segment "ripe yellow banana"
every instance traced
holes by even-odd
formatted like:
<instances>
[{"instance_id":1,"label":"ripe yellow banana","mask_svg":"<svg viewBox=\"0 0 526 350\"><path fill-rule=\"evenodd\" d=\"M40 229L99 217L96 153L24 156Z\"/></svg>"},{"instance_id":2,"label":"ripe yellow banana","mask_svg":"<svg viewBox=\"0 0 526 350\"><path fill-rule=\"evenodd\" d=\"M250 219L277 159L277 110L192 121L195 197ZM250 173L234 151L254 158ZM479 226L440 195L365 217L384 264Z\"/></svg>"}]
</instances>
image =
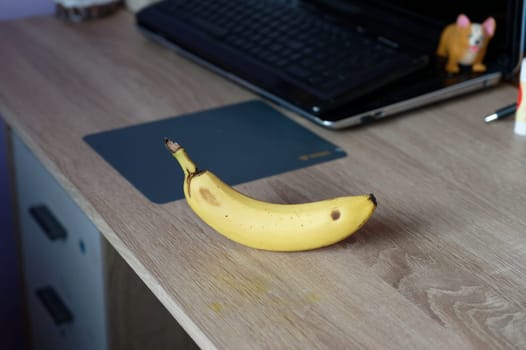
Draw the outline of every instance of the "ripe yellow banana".
<instances>
[{"instance_id":1,"label":"ripe yellow banana","mask_svg":"<svg viewBox=\"0 0 526 350\"><path fill-rule=\"evenodd\" d=\"M189 206L204 222L229 239L253 248L276 251L297 251L314 249L332 244L345 239L361 227L369 218L376 207L376 201L374 195L348 196L301 204L277 204L260 201L249 197L235 190L209 171L199 171L184 149L173 141L165 139L166 146L179 163L185 173L184 186L184 193Z\"/></svg>"}]
</instances>

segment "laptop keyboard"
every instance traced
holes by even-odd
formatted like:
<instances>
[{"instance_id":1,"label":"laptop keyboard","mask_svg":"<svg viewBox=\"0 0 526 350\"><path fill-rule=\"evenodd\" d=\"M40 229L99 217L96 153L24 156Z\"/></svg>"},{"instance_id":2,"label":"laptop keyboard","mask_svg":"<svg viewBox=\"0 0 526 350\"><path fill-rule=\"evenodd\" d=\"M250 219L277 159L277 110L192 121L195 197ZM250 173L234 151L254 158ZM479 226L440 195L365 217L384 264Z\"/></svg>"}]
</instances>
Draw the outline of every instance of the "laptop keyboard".
<instances>
[{"instance_id":1,"label":"laptop keyboard","mask_svg":"<svg viewBox=\"0 0 526 350\"><path fill-rule=\"evenodd\" d=\"M299 1L275 0L170 0L158 4L161 11L177 20L205 34L230 50L265 65L277 75L305 86L316 95L326 98L340 95L350 88L358 88L363 81L387 79L389 74L380 73L393 71L402 66L415 65L411 57L398 51L396 43L380 41L368 35L364 29L358 26L352 27L322 18L310 8Z\"/></svg>"}]
</instances>

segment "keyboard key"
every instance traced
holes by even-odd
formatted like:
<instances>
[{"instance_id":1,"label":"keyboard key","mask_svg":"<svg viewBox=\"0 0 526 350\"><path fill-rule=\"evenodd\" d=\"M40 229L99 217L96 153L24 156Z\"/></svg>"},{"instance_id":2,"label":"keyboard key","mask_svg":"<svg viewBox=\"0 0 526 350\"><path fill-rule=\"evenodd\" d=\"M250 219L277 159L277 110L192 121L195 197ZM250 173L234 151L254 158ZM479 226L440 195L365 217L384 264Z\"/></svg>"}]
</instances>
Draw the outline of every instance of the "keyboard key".
<instances>
[{"instance_id":1,"label":"keyboard key","mask_svg":"<svg viewBox=\"0 0 526 350\"><path fill-rule=\"evenodd\" d=\"M289 67L287 70L287 72L296 77L302 79L302 80L307 78L310 76L310 72L309 70L299 66L294 65L294 66Z\"/></svg>"},{"instance_id":2,"label":"keyboard key","mask_svg":"<svg viewBox=\"0 0 526 350\"><path fill-rule=\"evenodd\" d=\"M221 38L225 37L228 33L228 30L211 22L202 19L197 17L193 17L188 20L202 30L213 36L217 38Z\"/></svg>"}]
</instances>

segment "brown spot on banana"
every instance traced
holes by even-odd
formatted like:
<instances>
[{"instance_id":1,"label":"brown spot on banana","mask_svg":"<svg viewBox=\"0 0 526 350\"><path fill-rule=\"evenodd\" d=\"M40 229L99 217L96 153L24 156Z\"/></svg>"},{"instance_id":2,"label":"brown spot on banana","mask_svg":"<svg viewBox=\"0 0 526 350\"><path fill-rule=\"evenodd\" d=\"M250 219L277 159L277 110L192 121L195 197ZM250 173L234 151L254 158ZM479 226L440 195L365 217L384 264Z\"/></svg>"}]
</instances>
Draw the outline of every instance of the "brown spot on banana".
<instances>
[{"instance_id":1,"label":"brown spot on banana","mask_svg":"<svg viewBox=\"0 0 526 350\"><path fill-rule=\"evenodd\" d=\"M220 206L220 203L214 195L209 189L205 188L200 188L199 191L200 194L203 199L207 202L213 206Z\"/></svg>"},{"instance_id":2,"label":"brown spot on banana","mask_svg":"<svg viewBox=\"0 0 526 350\"><path fill-rule=\"evenodd\" d=\"M340 211L337 209L333 209L330 214L333 221L335 221L339 219L341 215Z\"/></svg>"}]
</instances>

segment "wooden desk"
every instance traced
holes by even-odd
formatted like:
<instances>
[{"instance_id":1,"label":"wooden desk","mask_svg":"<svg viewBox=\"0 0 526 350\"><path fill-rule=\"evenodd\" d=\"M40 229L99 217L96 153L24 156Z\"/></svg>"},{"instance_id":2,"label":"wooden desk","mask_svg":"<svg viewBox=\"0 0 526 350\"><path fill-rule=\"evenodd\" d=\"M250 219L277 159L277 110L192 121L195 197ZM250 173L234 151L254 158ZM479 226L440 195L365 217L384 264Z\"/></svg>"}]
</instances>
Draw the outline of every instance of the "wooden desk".
<instances>
[{"instance_id":1,"label":"wooden desk","mask_svg":"<svg viewBox=\"0 0 526 350\"><path fill-rule=\"evenodd\" d=\"M325 130L287 111L292 119L342 147L348 154L347 158L237 186L239 190L268 201L289 202L316 200L330 196L373 192L378 199L379 207L365 227L345 242L323 249L301 253L274 253L249 249L221 237L196 218L183 200L159 206L148 201L81 140L87 134L252 99L251 93L145 39L134 27L132 16L124 12L108 19L84 24L69 24L47 17L0 23L0 114L50 171L106 238L201 348L238 348L297 349L318 348L439 349L526 348L526 139L513 135L513 118L486 125L481 116L515 100L517 90L507 85L422 109L370 125L339 132Z\"/></svg>"}]
</instances>

